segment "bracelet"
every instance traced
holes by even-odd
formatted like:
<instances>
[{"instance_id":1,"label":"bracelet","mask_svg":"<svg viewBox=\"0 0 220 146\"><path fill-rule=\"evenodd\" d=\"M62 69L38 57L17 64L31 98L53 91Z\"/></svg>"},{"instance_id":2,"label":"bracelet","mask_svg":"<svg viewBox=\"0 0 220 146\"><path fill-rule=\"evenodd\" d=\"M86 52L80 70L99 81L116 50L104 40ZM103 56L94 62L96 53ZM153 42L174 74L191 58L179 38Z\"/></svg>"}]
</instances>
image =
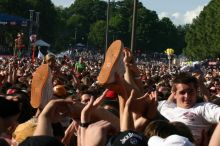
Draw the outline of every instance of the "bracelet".
<instances>
[{"instance_id":1,"label":"bracelet","mask_svg":"<svg viewBox=\"0 0 220 146\"><path fill-rule=\"evenodd\" d=\"M89 122L87 123L80 123L79 125L82 127L86 128L92 123Z\"/></svg>"}]
</instances>

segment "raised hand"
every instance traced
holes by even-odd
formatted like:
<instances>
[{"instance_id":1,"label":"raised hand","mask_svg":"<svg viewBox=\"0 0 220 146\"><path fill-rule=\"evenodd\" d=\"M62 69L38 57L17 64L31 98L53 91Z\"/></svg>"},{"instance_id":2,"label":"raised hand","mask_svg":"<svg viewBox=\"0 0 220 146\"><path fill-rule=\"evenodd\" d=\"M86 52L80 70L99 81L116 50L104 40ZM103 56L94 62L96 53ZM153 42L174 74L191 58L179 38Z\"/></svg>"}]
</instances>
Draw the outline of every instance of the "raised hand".
<instances>
[{"instance_id":1,"label":"raised hand","mask_svg":"<svg viewBox=\"0 0 220 146\"><path fill-rule=\"evenodd\" d=\"M71 101L60 99L56 100L52 100L46 105L44 109L40 115L41 117L45 117L46 118L52 122L56 122L60 121L63 117L70 116L74 109L72 108L73 102Z\"/></svg>"},{"instance_id":2,"label":"raised hand","mask_svg":"<svg viewBox=\"0 0 220 146\"><path fill-rule=\"evenodd\" d=\"M124 111L121 117L120 130L120 131L133 130L134 130L134 120L132 116L131 106L133 101L135 100L134 97L135 97L134 94L134 90L132 90L130 96L126 102L125 106Z\"/></svg>"},{"instance_id":3,"label":"raised hand","mask_svg":"<svg viewBox=\"0 0 220 146\"><path fill-rule=\"evenodd\" d=\"M63 138L62 139L62 143L67 146L69 146L72 136L76 133L77 133L77 138L81 136L78 134L78 129L80 130L80 128L78 128L78 123L76 122L78 121L73 120L72 122L68 127L65 132L65 134Z\"/></svg>"},{"instance_id":4,"label":"raised hand","mask_svg":"<svg viewBox=\"0 0 220 146\"><path fill-rule=\"evenodd\" d=\"M74 110L72 105L74 104L73 101L70 101L62 99L57 99L59 100L52 100L46 105L41 113L38 118L38 122L37 127L34 133L35 137L37 135L44 135L53 136L52 128L51 123L53 122L57 122L61 120L62 119L67 116L71 116Z\"/></svg>"},{"instance_id":5,"label":"raised hand","mask_svg":"<svg viewBox=\"0 0 220 146\"><path fill-rule=\"evenodd\" d=\"M152 91L149 95L148 102L148 107L145 117L147 117L150 121L150 119L154 119L157 115L158 111L157 110L158 101L157 92L156 91Z\"/></svg>"},{"instance_id":6,"label":"raised hand","mask_svg":"<svg viewBox=\"0 0 220 146\"><path fill-rule=\"evenodd\" d=\"M83 140L83 145L80 146L105 146L107 139L107 134L112 132L113 131L114 131L113 127L112 127L110 122L102 120L100 121L99 121L90 125L89 126L86 130L85 133L85 135L82 140Z\"/></svg>"},{"instance_id":7,"label":"raised hand","mask_svg":"<svg viewBox=\"0 0 220 146\"><path fill-rule=\"evenodd\" d=\"M86 123L91 122L91 115L94 110L98 107L105 97L105 95L107 91L108 90L105 90L102 95L95 100L94 99L93 95L92 97L91 97L89 102L88 103L83 109L81 113L81 123Z\"/></svg>"}]
</instances>

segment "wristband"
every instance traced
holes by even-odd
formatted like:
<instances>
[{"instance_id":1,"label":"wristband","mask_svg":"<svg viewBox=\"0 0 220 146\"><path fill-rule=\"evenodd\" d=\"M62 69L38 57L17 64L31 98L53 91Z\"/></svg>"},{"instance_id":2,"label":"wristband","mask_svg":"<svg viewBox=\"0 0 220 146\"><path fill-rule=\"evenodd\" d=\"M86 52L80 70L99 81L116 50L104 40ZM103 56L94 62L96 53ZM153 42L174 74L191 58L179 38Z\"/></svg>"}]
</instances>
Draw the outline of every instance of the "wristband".
<instances>
[{"instance_id":1,"label":"wristband","mask_svg":"<svg viewBox=\"0 0 220 146\"><path fill-rule=\"evenodd\" d=\"M82 127L86 128L92 123L80 123L79 125Z\"/></svg>"}]
</instances>

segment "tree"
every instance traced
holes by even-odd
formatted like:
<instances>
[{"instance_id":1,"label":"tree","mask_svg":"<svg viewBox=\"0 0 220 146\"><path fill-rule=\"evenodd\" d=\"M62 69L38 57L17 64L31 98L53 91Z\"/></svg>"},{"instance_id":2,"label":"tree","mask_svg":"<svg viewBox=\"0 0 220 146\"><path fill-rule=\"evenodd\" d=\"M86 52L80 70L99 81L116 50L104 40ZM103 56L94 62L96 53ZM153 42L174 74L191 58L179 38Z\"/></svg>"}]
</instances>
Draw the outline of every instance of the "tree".
<instances>
[{"instance_id":1,"label":"tree","mask_svg":"<svg viewBox=\"0 0 220 146\"><path fill-rule=\"evenodd\" d=\"M56 43L55 42L55 39L57 35L57 30L59 22L59 20L57 16L57 12L55 8L55 7L50 0L43 0L39 1L33 0L2 0L0 3L1 3L0 8L1 12L4 12L9 14L23 17L27 19L29 19L29 10L31 9L40 12L40 22L39 33L38 38L41 38L52 44ZM15 31L16 32L15 34L21 31L23 31L25 34L26 38L26 42L28 45L29 35L29 30L27 26L26 29L18 28L11 31L11 32ZM34 30L33 33L36 33Z\"/></svg>"},{"instance_id":2,"label":"tree","mask_svg":"<svg viewBox=\"0 0 220 146\"><path fill-rule=\"evenodd\" d=\"M88 21L84 16L80 15L72 15L67 21L67 25L69 32L68 37L69 35L70 40L74 40L74 42L79 42L86 43L82 41L87 41L87 35L89 31L90 25ZM85 39L86 37L86 40L83 39Z\"/></svg>"},{"instance_id":3,"label":"tree","mask_svg":"<svg viewBox=\"0 0 220 146\"><path fill-rule=\"evenodd\" d=\"M70 17L72 14L76 15L80 15L85 17L88 21L91 24L97 21L98 20L105 20L106 18L106 10L107 6L106 2L98 0L75 0L74 4L70 6L69 11L68 9Z\"/></svg>"},{"instance_id":4,"label":"tree","mask_svg":"<svg viewBox=\"0 0 220 146\"><path fill-rule=\"evenodd\" d=\"M143 7L142 7L138 9L137 26L137 30L136 35L137 33L136 40L136 48L138 48L142 50L142 52L149 53L157 50L154 50L158 48L159 47L155 46L154 40L157 36L156 34L158 33L158 28L157 28L159 21L159 19L155 11L151 11Z\"/></svg>"},{"instance_id":5,"label":"tree","mask_svg":"<svg viewBox=\"0 0 220 146\"><path fill-rule=\"evenodd\" d=\"M30 4L32 6L33 10L41 12L40 13L40 21L39 34L39 38L41 38L52 44L54 44L57 33L58 23L59 25L58 15L56 10L55 7L50 0L43 0L39 1L33 0L27 0Z\"/></svg>"},{"instance_id":6,"label":"tree","mask_svg":"<svg viewBox=\"0 0 220 146\"><path fill-rule=\"evenodd\" d=\"M90 41L91 43L99 48L104 48L105 42L105 32L106 22L102 20L100 20L98 21L91 26L89 36L88 35L89 39L89 43Z\"/></svg>"},{"instance_id":7,"label":"tree","mask_svg":"<svg viewBox=\"0 0 220 146\"><path fill-rule=\"evenodd\" d=\"M127 20L120 14L113 16L110 18L109 24L110 26L109 33L110 31L109 35L110 33L109 41L111 42L117 39L123 40L124 42L125 38L124 36L127 34L128 27L127 22Z\"/></svg>"},{"instance_id":8,"label":"tree","mask_svg":"<svg viewBox=\"0 0 220 146\"><path fill-rule=\"evenodd\" d=\"M29 9L28 9L30 5L26 0L1 0L0 3L0 11L1 13L5 13L11 15L13 15L25 18L27 19L29 14ZM14 40L17 35L18 32L22 32L25 33L26 38L25 39L26 41L23 43L27 44L27 35L28 32L27 27L13 26L8 25L4 26L5 25L0 25L0 33L4 35L4 38L5 42L1 42L4 44L0 44L8 47L9 46L13 46L14 44Z\"/></svg>"},{"instance_id":9,"label":"tree","mask_svg":"<svg viewBox=\"0 0 220 146\"><path fill-rule=\"evenodd\" d=\"M204 59L212 57L217 57L220 55L219 50L220 52L220 39L219 41L220 33L220 13L218 9L220 5L220 1L218 0L212 0L203 10L200 14L193 22L186 34L186 42L187 44L185 52L187 56L192 57L199 59Z\"/></svg>"},{"instance_id":10,"label":"tree","mask_svg":"<svg viewBox=\"0 0 220 146\"><path fill-rule=\"evenodd\" d=\"M157 28L160 28L158 34L158 38L160 39L156 40L158 39L153 40L158 42L154 42L156 46L156 43L161 53L163 51L167 48L173 48L175 51L177 48L177 41L178 43L177 36L177 30L175 26L169 18L165 17L161 19L159 23L159 27Z\"/></svg>"},{"instance_id":11,"label":"tree","mask_svg":"<svg viewBox=\"0 0 220 146\"><path fill-rule=\"evenodd\" d=\"M29 18L29 14L28 10L32 9L40 12L40 22L39 37L45 40L51 44L53 48L60 51L78 42L92 44L96 47L103 48L105 41L106 17L107 2L100 0L76 0L69 8L55 7L51 2L51 0L43 0L39 1L33 0L1 0L0 7L1 12L6 12L10 14L17 14L26 18ZM146 9L140 1L137 6L137 18L136 41L136 48L148 53L157 52L163 52L166 48L170 47L174 48L176 52L180 53L185 46L184 35L185 37L185 28L177 27L167 18L159 20L157 12ZM111 42L116 39L122 40L126 46L130 47L131 37L131 32L133 8L133 0L124 0L122 1L111 1L110 10L109 37L109 41ZM17 28L13 33L7 30L8 36L14 36L10 34L18 32ZM28 36L28 29L26 29L26 36ZM219 45L216 41L214 44ZM216 52L214 51L210 53Z\"/></svg>"}]
</instances>

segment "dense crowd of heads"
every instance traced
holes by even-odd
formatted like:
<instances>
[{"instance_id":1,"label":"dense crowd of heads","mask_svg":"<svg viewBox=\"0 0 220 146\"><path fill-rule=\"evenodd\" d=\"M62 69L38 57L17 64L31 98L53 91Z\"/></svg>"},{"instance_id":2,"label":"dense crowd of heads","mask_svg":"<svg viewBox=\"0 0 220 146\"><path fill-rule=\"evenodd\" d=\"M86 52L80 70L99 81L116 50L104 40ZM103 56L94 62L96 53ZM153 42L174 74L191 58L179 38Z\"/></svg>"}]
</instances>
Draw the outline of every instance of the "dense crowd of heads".
<instances>
[{"instance_id":1,"label":"dense crowd of heads","mask_svg":"<svg viewBox=\"0 0 220 146\"><path fill-rule=\"evenodd\" d=\"M118 98L119 93L109 89L106 91L106 86L100 86L97 81L98 76L104 61L104 56L100 54L89 51L76 52L72 57L65 56L61 58L57 58L52 53L41 59L36 58L34 62L31 58L1 57L0 62L0 136L6 140L11 145L18 145L19 141L16 136L16 128L18 124L24 123L35 117L41 115L38 110L32 107L30 103L31 89L33 73L41 64L46 63L50 66L52 74L53 95L53 99L61 99L66 101L71 100L80 104L74 108L81 108L82 112L83 107L91 108L94 101L97 101L99 96L105 91L104 98L99 106L104 111L97 111L97 115L100 112L102 116L98 115L93 122L98 121L100 125L108 127L106 140L107 146L132 145L136 145L140 142L139 146L147 145L147 141L153 136L158 136L164 140L171 135L178 135L188 138L189 142L199 145L192 133L189 127L180 122L170 122L161 118L154 120L148 117L151 122L141 127L133 127L132 131L128 131L120 133L118 129L113 126L110 129L108 123L103 123L100 117L110 114L119 120L121 115L120 102ZM208 91L199 93L195 103L206 102L213 102L219 105L220 89L220 70L217 68L210 70L204 66L200 66L200 70L189 70L183 74L178 65L172 65L171 70L169 70L167 63L159 60L146 62L140 58L137 62L133 61L136 65L139 71L138 79L140 80L143 86L143 92L150 96L154 92L157 96L157 102L170 100L172 93L179 91L178 84L192 84L193 89L189 91L184 91L184 94L192 94L194 87L196 91ZM36 145L36 141L44 143L46 138L50 144L59 145L61 141L66 145L76 146L77 142L77 130L72 133L66 144L63 140L71 123L80 119L80 112L75 115L76 119L66 118L60 122L52 123L53 134L56 138L56 140L50 137L48 138L42 136L36 137L31 137L24 142L23 145ZM1 145L7 145L3 139L0 140ZM80 146L90 146L86 142ZM129 136L135 138L128 142ZM78 124L73 124L73 129L77 127ZM206 90L199 85L203 83ZM203 96L208 94L208 99ZM99 131L98 127L94 133ZM133 107L138 108L139 104ZM211 137L212 132L208 135ZM91 107L87 107L89 103ZM122 139L125 141L121 143ZM97 127L98 125L93 125Z\"/></svg>"}]
</instances>

